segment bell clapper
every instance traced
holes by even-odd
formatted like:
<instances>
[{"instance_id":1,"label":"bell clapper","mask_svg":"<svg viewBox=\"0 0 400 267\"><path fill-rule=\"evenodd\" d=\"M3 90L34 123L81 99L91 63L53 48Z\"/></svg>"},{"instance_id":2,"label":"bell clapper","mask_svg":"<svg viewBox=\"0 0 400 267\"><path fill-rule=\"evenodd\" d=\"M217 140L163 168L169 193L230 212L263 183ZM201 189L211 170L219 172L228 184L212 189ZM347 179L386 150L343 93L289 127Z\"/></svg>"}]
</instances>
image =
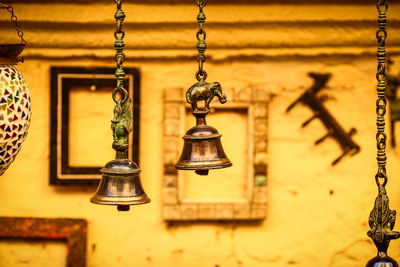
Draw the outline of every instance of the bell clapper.
<instances>
[{"instance_id":1,"label":"bell clapper","mask_svg":"<svg viewBox=\"0 0 400 267\"><path fill-rule=\"evenodd\" d=\"M128 205L117 205L117 210L120 211L129 211L130 210L130 206Z\"/></svg>"},{"instance_id":2,"label":"bell clapper","mask_svg":"<svg viewBox=\"0 0 400 267\"><path fill-rule=\"evenodd\" d=\"M209 174L209 170L196 170L195 173L202 176L207 176Z\"/></svg>"}]
</instances>

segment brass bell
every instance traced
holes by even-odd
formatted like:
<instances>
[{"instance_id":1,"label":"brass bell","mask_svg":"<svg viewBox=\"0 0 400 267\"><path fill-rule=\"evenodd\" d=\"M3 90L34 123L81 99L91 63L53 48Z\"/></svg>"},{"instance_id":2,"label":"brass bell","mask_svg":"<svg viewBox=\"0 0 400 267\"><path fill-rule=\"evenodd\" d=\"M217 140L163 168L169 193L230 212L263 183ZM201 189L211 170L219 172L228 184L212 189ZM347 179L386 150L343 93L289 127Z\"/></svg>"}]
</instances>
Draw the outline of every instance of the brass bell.
<instances>
[{"instance_id":1,"label":"brass bell","mask_svg":"<svg viewBox=\"0 0 400 267\"><path fill-rule=\"evenodd\" d=\"M399 266L395 260L388 256L377 256L369 261L366 266L367 267L399 267Z\"/></svg>"},{"instance_id":2,"label":"brass bell","mask_svg":"<svg viewBox=\"0 0 400 267\"><path fill-rule=\"evenodd\" d=\"M201 80L191 87L186 94L186 101L192 105L193 114L196 118L196 126L190 129L183 138L184 140L184 145L182 153L178 162L175 167L180 170L195 170L196 174L203 175L208 175L209 170L230 167L232 164L224 152L221 141L221 136L215 128L206 124L205 116L209 113L209 105L214 97L217 96L222 104L226 103L226 96L222 94L220 83L207 83L203 80ZM198 109L197 102L202 100L206 101L204 109Z\"/></svg>"},{"instance_id":3,"label":"brass bell","mask_svg":"<svg viewBox=\"0 0 400 267\"><path fill-rule=\"evenodd\" d=\"M100 183L96 192L91 199L91 203L106 205L117 205L118 211L129 211L131 205L136 205L148 203L151 201L144 191L140 179L139 175L141 171L135 163L127 158L127 144L119 145L114 142L113 147L116 151L116 158L106 164L104 168L101 169L102 177Z\"/></svg>"}]
</instances>

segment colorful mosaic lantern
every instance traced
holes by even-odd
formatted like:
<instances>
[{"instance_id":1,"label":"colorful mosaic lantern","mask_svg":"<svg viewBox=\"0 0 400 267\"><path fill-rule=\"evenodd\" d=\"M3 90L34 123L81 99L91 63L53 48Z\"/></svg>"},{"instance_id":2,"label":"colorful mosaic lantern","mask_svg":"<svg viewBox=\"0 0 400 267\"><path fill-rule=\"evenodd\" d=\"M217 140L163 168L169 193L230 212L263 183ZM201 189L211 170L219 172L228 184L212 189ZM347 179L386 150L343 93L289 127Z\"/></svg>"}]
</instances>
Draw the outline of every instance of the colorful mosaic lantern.
<instances>
[{"instance_id":1,"label":"colorful mosaic lantern","mask_svg":"<svg viewBox=\"0 0 400 267\"><path fill-rule=\"evenodd\" d=\"M26 137L30 125L31 111L31 103L28 88L21 74L15 67L19 61L24 61L19 56L25 47L26 43L23 38L23 34L17 22L17 18L14 14L13 9L10 5L0 3L0 9L6 9L11 15L11 20L15 25L18 35L21 39L21 43L17 44L0 44L0 176L4 173L10 165L15 159Z\"/></svg>"},{"instance_id":2,"label":"colorful mosaic lantern","mask_svg":"<svg viewBox=\"0 0 400 267\"><path fill-rule=\"evenodd\" d=\"M25 82L19 71L14 67L10 65L0 65L0 174L1 176L14 160L21 148L21 146L25 139L29 128L31 115L31 106L29 92Z\"/></svg>"}]
</instances>

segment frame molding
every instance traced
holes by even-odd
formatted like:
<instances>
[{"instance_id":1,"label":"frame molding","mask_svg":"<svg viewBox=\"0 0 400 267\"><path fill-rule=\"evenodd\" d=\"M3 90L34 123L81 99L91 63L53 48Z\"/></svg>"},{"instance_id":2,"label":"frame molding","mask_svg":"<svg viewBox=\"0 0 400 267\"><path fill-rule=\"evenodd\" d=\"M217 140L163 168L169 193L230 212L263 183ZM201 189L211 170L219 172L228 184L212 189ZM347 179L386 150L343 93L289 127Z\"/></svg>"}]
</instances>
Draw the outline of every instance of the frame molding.
<instances>
[{"instance_id":1,"label":"frame molding","mask_svg":"<svg viewBox=\"0 0 400 267\"><path fill-rule=\"evenodd\" d=\"M115 69L111 68L92 68L70 67L51 67L51 88L50 119L51 123L50 144L50 184L55 185L97 185L101 177L100 172L101 166L83 167L73 167L68 165L69 150L69 92L73 86L90 86L94 85L100 87L104 86L115 87ZM132 114L133 122L133 130L130 134L129 143L130 141L129 155L130 159L137 163L139 159L139 140L140 84L140 74L138 69L132 68L125 68L126 78L124 86L129 89L129 93L133 100Z\"/></svg>"},{"instance_id":2,"label":"frame molding","mask_svg":"<svg viewBox=\"0 0 400 267\"><path fill-rule=\"evenodd\" d=\"M86 267L87 233L87 221L83 219L61 219L18 217L0 217L0 239L12 238L13 239L65 240L67 244L67 267Z\"/></svg>"},{"instance_id":3,"label":"frame molding","mask_svg":"<svg viewBox=\"0 0 400 267\"><path fill-rule=\"evenodd\" d=\"M182 88L164 90L164 148L163 152L164 162L163 203L163 218L167 221L202 221L225 220L262 220L266 218L267 202L267 166L268 108L271 96L266 90L245 88L237 90L233 89L223 89L229 100L224 106L216 102L212 105L215 109L238 110L247 109L248 119L249 151L248 160L249 164L248 175L248 192L247 199L232 199L228 201L218 201L210 199L200 200L186 200L182 198L182 186L183 181L181 172L176 170L174 166L180 156L181 138L185 133L185 116L188 105L184 99L185 92Z\"/></svg>"}]
</instances>

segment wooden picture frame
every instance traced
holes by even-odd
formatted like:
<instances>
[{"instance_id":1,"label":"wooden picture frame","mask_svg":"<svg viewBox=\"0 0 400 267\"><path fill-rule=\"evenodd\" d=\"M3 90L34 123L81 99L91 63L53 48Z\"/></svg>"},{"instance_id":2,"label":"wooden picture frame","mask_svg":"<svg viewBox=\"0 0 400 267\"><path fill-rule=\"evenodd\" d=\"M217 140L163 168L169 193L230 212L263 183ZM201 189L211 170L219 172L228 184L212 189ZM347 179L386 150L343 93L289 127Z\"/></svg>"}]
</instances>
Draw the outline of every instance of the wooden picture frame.
<instances>
[{"instance_id":1,"label":"wooden picture frame","mask_svg":"<svg viewBox=\"0 0 400 267\"><path fill-rule=\"evenodd\" d=\"M78 166L69 166L69 96L70 92L74 87L83 86L90 88L105 87L115 88L116 84L115 75L115 69L111 68L92 68L70 67L51 67L51 94L50 117L51 124L50 143L50 184L55 185L97 185L101 177L100 172L101 166L80 167ZM132 112L133 130L130 134L130 139L129 158L138 164L139 158L139 140L140 96L140 74L138 69L132 68L125 68L126 77L124 83L124 87L128 90L130 95L133 99ZM110 110L110 117L103 119L111 121L113 110ZM100 131L107 131L111 129L105 128ZM110 98L112 92L110 89ZM112 141L110 140L110 148Z\"/></svg>"},{"instance_id":2,"label":"wooden picture frame","mask_svg":"<svg viewBox=\"0 0 400 267\"><path fill-rule=\"evenodd\" d=\"M165 90L164 101L164 170L163 193L163 218L167 221L204 221L227 220L262 220L266 218L267 202L267 167L268 109L271 95L265 90L245 88L241 89L223 89L228 98L228 102L222 105L214 101L212 105L216 110L223 109L231 111L243 109L247 109L248 119L248 161L252 167L248 168L247 196L246 201L233 199L228 201L201 200L201 201L186 200L182 198L182 171L177 171L174 166L179 158L182 139L181 138L185 133L185 114L189 107L184 99L185 90L178 88Z\"/></svg>"},{"instance_id":3,"label":"wooden picture frame","mask_svg":"<svg viewBox=\"0 0 400 267\"><path fill-rule=\"evenodd\" d=\"M30 240L34 239L41 240L58 240L65 241L67 245L67 267L86 267L87 235L87 221L83 219L45 218L13 217L0 217L0 239L26 239Z\"/></svg>"}]
</instances>

